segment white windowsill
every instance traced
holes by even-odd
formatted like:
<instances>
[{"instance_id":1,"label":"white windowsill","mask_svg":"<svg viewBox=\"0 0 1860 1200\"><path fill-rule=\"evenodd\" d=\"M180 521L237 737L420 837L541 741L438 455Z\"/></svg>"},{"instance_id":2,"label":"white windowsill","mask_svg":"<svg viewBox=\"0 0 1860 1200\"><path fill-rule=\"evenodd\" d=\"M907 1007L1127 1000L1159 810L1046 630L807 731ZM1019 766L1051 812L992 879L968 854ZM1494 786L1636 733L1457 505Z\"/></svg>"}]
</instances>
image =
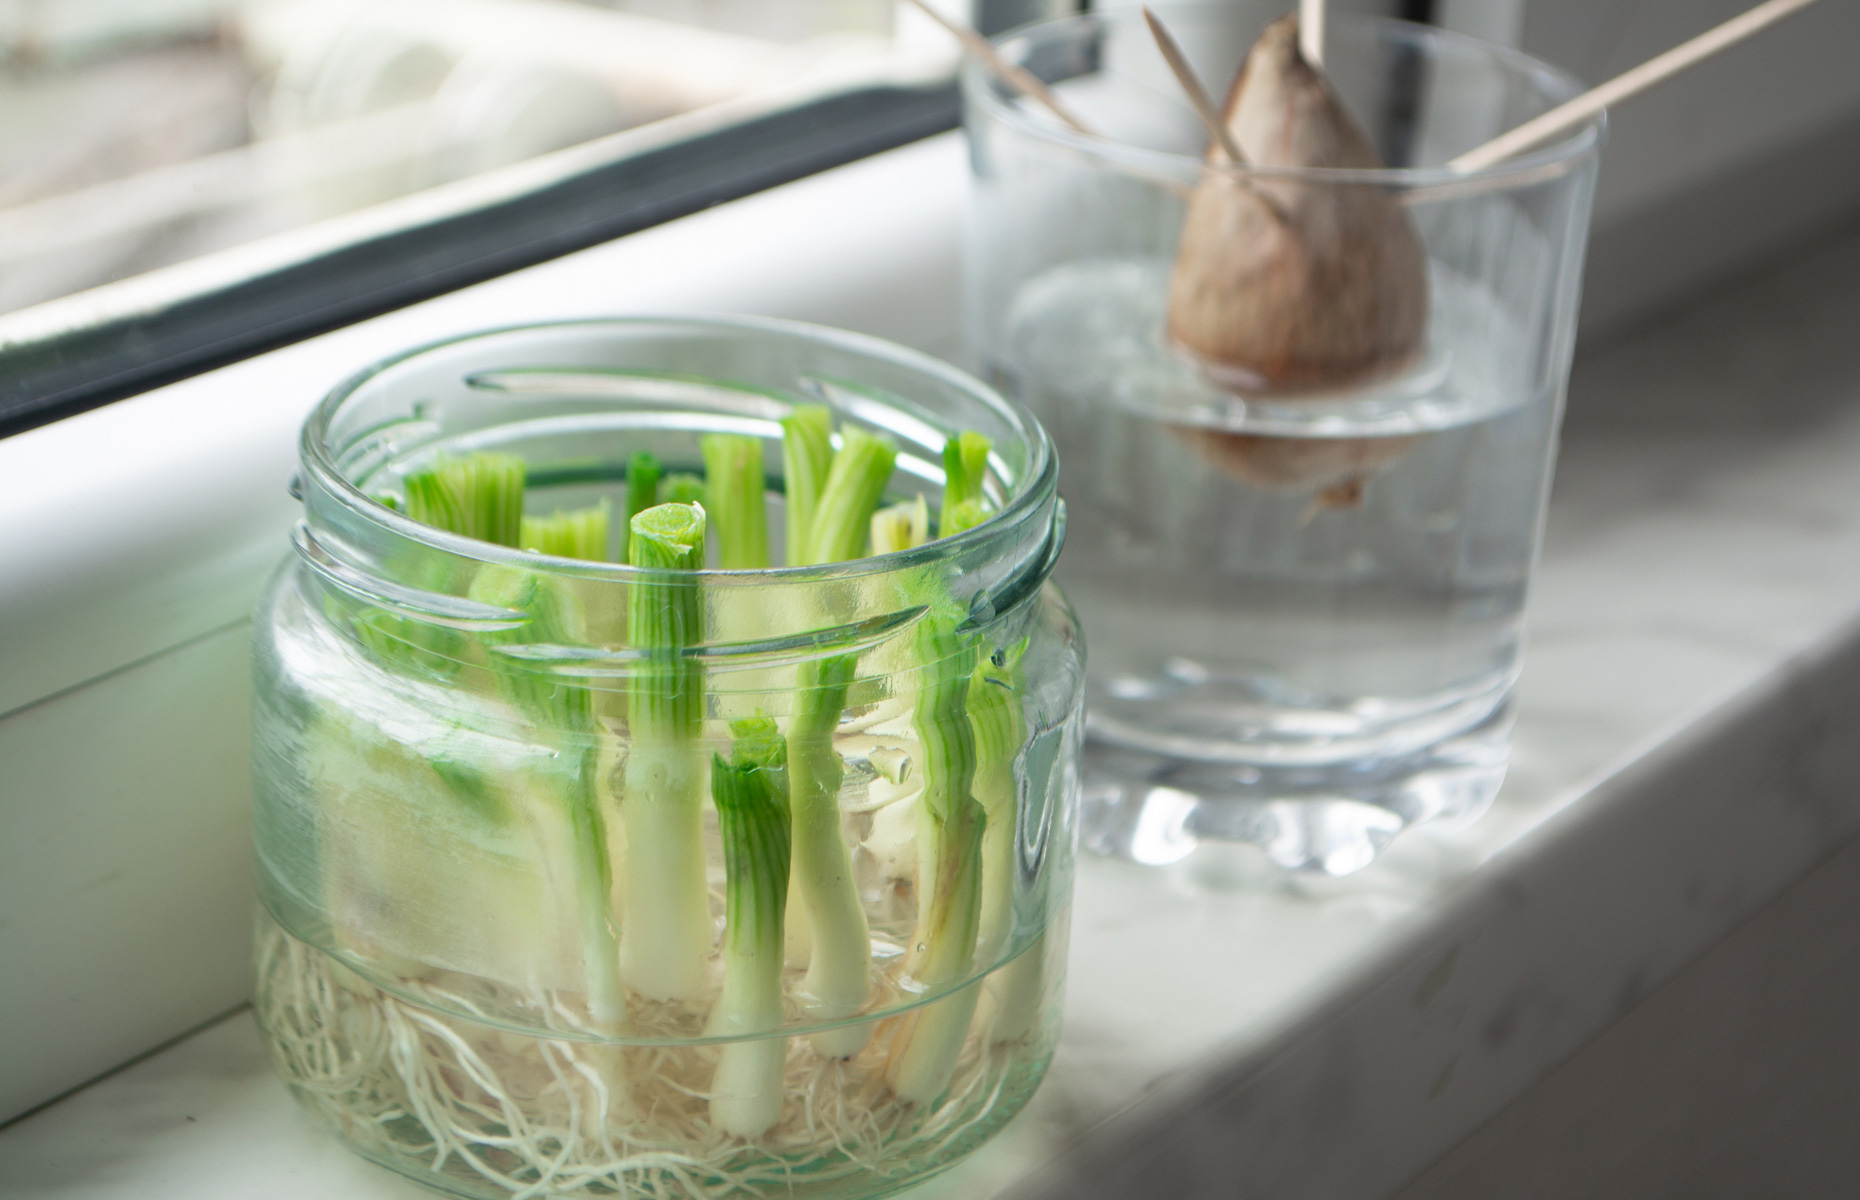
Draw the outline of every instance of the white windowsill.
<instances>
[{"instance_id":1,"label":"white windowsill","mask_svg":"<svg viewBox=\"0 0 1860 1200\"><path fill-rule=\"evenodd\" d=\"M1079 1162L1078 1139L1134 1105L1124 1127L1197 1137L1230 1192L1372 1197L1392 1191L1860 828L1860 799L1843 785L1860 758L1831 719L1860 692L1852 623L1860 611L1860 419L1838 405L1860 393L1860 350L1846 344L1860 307L1839 284L1860 262L1852 240L1612 349L1582 369L1536 594L1512 775L1492 813L1466 828L1409 832L1374 867L1343 881L1281 876L1249 849L1209 852L1167 871L1081 860L1065 1031L1050 1080L1000 1138L918 1195L984 1197ZM0 444L0 511L31 514L0 534L0 661L29 665L28 685L8 666L0 714L241 619L256 567L281 552L295 422L337 376L389 350L466 327L574 313L720 306L827 320L945 351L954 328L954 254L964 186L960 143L945 137L358 327ZM243 1012L0 1132L0 1187L21 1198L411 1197L422 1194L346 1155L295 1111L264 1063ZM108 515L118 546L22 582L17 569L92 538ZM148 470L141 441L178 428L199 444L188 469ZM177 552L193 573L138 583L119 558ZM175 506L128 512L90 495L98 475ZM1778 386L1797 398L1788 420L1743 419L1750 398ZM1632 407L1645 421L1584 421L1608 406ZM1662 396L1685 398L1669 424L1656 420Z\"/></svg>"}]
</instances>

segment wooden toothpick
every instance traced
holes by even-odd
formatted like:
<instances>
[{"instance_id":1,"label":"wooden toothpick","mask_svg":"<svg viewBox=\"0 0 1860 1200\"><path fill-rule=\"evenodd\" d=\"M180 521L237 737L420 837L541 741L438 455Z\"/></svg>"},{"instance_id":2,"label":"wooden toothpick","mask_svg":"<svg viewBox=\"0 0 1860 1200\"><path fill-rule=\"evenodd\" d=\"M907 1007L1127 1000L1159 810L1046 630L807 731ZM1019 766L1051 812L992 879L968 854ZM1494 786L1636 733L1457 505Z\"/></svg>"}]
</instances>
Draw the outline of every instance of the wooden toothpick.
<instances>
[{"instance_id":1,"label":"wooden toothpick","mask_svg":"<svg viewBox=\"0 0 1860 1200\"><path fill-rule=\"evenodd\" d=\"M1001 80L1018 92L1042 105L1069 127L1086 136L1099 137L1098 133L1072 113L1048 86L1035 75L1003 57L985 37L965 24L951 19L925 0L910 0L915 6L959 40L966 50Z\"/></svg>"},{"instance_id":2,"label":"wooden toothpick","mask_svg":"<svg viewBox=\"0 0 1860 1200\"><path fill-rule=\"evenodd\" d=\"M1534 148L1589 121L1605 108L1635 95L1711 57L1812 4L1816 0L1770 0L1666 52L1456 158L1447 165L1463 173L1482 169Z\"/></svg>"},{"instance_id":3,"label":"wooden toothpick","mask_svg":"<svg viewBox=\"0 0 1860 1200\"><path fill-rule=\"evenodd\" d=\"M1323 58L1325 26L1325 0L1299 0L1300 51L1305 60L1313 66L1322 68Z\"/></svg>"},{"instance_id":4,"label":"wooden toothpick","mask_svg":"<svg viewBox=\"0 0 1860 1200\"><path fill-rule=\"evenodd\" d=\"M1143 15L1162 55L1188 97L1207 130L1232 163L1243 166L1247 161L1231 130L1221 116L1213 100L1186 59L1176 41L1156 15L1147 5L1142 8Z\"/></svg>"}]
</instances>

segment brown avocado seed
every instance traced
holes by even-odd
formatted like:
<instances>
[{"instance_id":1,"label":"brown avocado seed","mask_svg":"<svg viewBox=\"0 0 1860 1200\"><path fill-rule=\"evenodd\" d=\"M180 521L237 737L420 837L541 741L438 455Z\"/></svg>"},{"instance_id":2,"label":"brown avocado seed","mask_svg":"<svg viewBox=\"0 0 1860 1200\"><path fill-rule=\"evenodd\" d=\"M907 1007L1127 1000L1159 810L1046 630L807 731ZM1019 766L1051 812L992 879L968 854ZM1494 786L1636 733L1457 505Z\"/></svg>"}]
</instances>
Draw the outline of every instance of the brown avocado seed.
<instances>
[{"instance_id":1,"label":"brown avocado seed","mask_svg":"<svg viewBox=\"0 0 1860 1200\"><path fill-rule=\"evenodd\" d=\"M1396 372L1414 360L1424 343L1429 312L1426 253L1403 205L1383 187L1242 174L1225 169L1229 160L1217 143L1206 154L1210 167L1190 197L1169 295L1168 336L1218 384L1251 395L1293 401L1302 393L1328 393ZM1384 166L1371 143L1299 47L1297 17L1291 14L1266 26L1230 87L1221 115L1253 167L1375 169ZM1364 439L1270 437L1197 429L1189 439L1228 473L1254 487L1327 490L1360 503L1361 481L1412 446L1412 436Z\"/></svg>"}]
</instances>

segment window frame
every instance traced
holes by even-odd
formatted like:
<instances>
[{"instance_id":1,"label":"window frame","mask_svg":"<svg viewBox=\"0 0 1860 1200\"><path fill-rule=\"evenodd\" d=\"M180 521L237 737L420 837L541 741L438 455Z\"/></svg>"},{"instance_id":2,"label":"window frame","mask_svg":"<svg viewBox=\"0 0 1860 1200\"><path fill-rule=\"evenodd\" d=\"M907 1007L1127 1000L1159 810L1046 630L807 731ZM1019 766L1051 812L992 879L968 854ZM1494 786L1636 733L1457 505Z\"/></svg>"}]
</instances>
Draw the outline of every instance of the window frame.
<instances>
[{"instance_id":1,"label":"window frame","mask_svg":"<svg viewBox=\"0 0 1860 1200\"><path fill-rule=\"evenodd\" d=\"M469 200L434 213L429 205L409 205L407 218L331 246L312 229L278 236L277 244L304 243L300 251L227 283L210 270L187 269L131 280L0 318L0 439L341 327L956 128L961 108L953 79L922 86L874 85L851 89L609 159L488 202L468 187Z\"/></svg>"}]
</instances>

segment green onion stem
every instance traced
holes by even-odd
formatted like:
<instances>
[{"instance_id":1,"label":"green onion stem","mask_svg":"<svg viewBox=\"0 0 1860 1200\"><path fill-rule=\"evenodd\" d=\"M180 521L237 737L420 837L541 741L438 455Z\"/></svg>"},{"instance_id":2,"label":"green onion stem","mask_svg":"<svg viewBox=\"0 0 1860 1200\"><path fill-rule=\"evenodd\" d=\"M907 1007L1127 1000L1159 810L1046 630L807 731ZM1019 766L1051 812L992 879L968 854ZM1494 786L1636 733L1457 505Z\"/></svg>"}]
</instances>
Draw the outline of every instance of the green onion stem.
<instances>
[{"instance_id":1,"label":"green onion stem","mask_svg":"<svg viewBox=\"0 0 1860 1200\"><path fill-rule=\"evenodd\" d=\"M857 655L839 655L807 662L798 669L795 708L788 737L795 868L792 878L787 941L789 963L808 970L803 987L806 1010L816 1020L833 1021L858 1015L870 998L870 932L853 873L837 800L845 768L833 743L857 664ZM843 429L841 449L831 452L829 410L819 406L800 406L784 423L784 458L788 491L788 561L792 564L818 564L854 558L862 554L874 512L892 473L897 451L889 440L857 429ZM849 1057L861 1051L871 1035L870 1024L859 1022L815 1034L814 1048L829 1057Z\"/></svg>"},{"instance_id":2,"label":"green onion stem","mask_svg":"<svg viewBox=\"0 0 1860 1200\"><path fill-rule=\"evenodd\" d=\"M967 500L953 506L945 508L939 526L939 537L949 537L981 524L988 514L980 501Z\"/></svg>"},{"instance_id":3,"label":"green onion stem","mask_svg":"<svg viewBox=\"0 0 1860 1200\"><path fill-rule=\"evenodd\" d=\"M992 448L990 439L976 431L964 431L945 442L944 453L945 482L938 527L939 537L947 537L979 523L980 516L985 510L984 486L988 456Z\"/></svg>"},{"instance_id":4,"label":"green onion stem","mask_svg":"<svg viewBox=\"0 0 1860 1200\"><path fill-rule=\"evenodd\" d=\"M762 443L758 437L721 433L704 435L700 442L706 468L707 511L718 542L720 567L724 569L761 569L769 566L769 556Z\"/></svg>"},{"instance_id":5,"label":"green onion stem","mask_svg":"<svg viewBox=\"0 0 1860 1200\"><path fill-rule=\"evenodd\" d=\"M927 991L947 990L963 982L974 967L982 904L982 851L987 817L973 790L977 760L976 735L967 710L976 663L976 646L957 630L954 617L934 614L920 622L916 650L921 678L913 716L922 752L923 789L919 799L917 847L919 862L918 922L910 963L911 973ZM980 993L970 985L912 1012L892 1049L886 1076L895 1094L906 1101L928 1106L943 1093L954 1071Z\"/></svg>"},{"instance_id":6,"label":"green onion stem","mask_svg":"<svg viewBox=\"0 0 1860 1200\"><path fill-rule=\"evenodd\" d=\"M709 502L707 487L703 476L690 472L672 472L663 477L660 488L661 503L673 503L685 505L707 506Z\"/></svg>"},{"instance_id":7,"label":"green onion stem","mask_svg":"<svg viewBox=\"0 0 1860 1200\"><path fill-rule=\"evenodd\" d=\"M457 674L465 643L464 635L452 628L362 601L344 594L325 593L324 610L337 620L346 619L358 642L378 659L399 669L415 668L446 678ZM443 591L450 586L453 575L448 564L425 555L403 569L428 590Z\"/></svg>"},{"instance_id":8,"label":"green onion stem","mask_svg":"<svg viewBox=\"0 0 1860 1200\"><path fill-rule=\"evenodd\" d=\"M1013 933L1016 838L1019 792L1014 766L1026 739L1026 723L1021 700L1025 681L1022 662L1029 643L1024 639L980 664L971 687L969 709L976 736L977 764L974 788L988 821L982 844L982 907L976 957L977 970L992 972L987 983L996 1000L990 1035L995 1044L1019 1041L1038 1027L1046 980L1044 931L1003 966Z\"/></svg>"},{"instance_id":9,"label":"green onion stem","mask_svg":"<svg viewBox=\"0 0 1860 1200\"><path fill-rule=\"evenodd\" d=\"M1016 757L1025 737L1025 722L1021 707L1020 661L1026 649L1026 642L981 661L971 684L967 710L975 734L976 764L973 789L987 822L981 850L983 866L980 930L976 953L979 969L992 970L1008 946L1013 920L1014 839L1017 822L1017 791L1014 768Z\"/></svg>"},{"instance_id":10,"label":"green onion stem","mask_svg":"<svg viewBox=\"0 0 1860 1200\"><path fill-rule=\"evenodd\" d=\"M989 976L988 986L995 998L994 1013L990 1031L990 1041L995 1044L1009 1044L1023 1040L1039 1028L1049 975L1046 960L1046 944L1052 929L1043 929L1013 958Z\"/></svg>"},{"instance_id":11,"label":"green onion stem","mask_svg":"<svg viewBox=\"0 0 1860 1200\"><path fill-rule=\"evenodd\" d=\"M630 458L626 474L627 504L622 534L630 537L631 521L640 513L659 504L659 486L662 470L659 460L649 451L637 451ZM626 557L623 546L622 559Z\"/></svg>"},{"instance_id":12,"label":"green onion stem","mask_svg":"<svg viewBox=\"0 0 1860 1200\"><path fill-rule=\"evenodd\" d=\"M880 510L872 516L870 541L872 553L876 555L915 548L929 541L928 503L920 492L914 502L901 503Z\"/></svg>"},{"instance_id":13,"label":"green onion stem","mask_svg":"<svg viewBox=\"0 0 1860 1200\"><path fill-rule=\"evenodd\" d=\"M811 941L804 985L804 1008L813 1019L827 1021L854 1016L864 1007L870 992L870 932L853 875L850 851L843 833L838 795L845 768L833 744L858 659L850 654L807 661L798 670L795 713L791 719L787 751L789 793L793 824L794 892L806 917ZM862 1049L871 1032L866 1025L849 1025L816 1034L815 1047L828 1057L849 1057Z\"/></svg>"},{"instance_id":14,"label":"green onion stem","mask_svg":"<svg viewBox=\"0 0 1860 1200\"><path fill-rule=\"evenodd\" d=\"M501 455L477 454L461 460L442 457L435 466L407 478L406 487L419 521L452 533L475 538L484 529L483 513L499 514L498 525L511 512L521 514L526 472L522 461ZM403 669L415 666L451 677L456 674L465 655L466 638L458 630L331 593L324 601L327 613L347 619L358 641L379 659ZM429 760L461 804L481 815L501 820L510 810L487 778L470 764L433 756ZM436 555L420 553L401 569L426 589L443 592L453 586L454 566ZM374 498L391 509L405 512L411 505L383 492Z\"/></svg>"},{"instance_id":15,"label":"green onion stem","mask_svg":"<svg viewBox=\"0 0 1860 1200\"><path fill-rule=\"evenodd\" d=\"M786 560L789 565L811 565L814 561L808 555L820 499L832 464L831 411L825 405L799 405L782 421L785 512Z\"/></svg>"},{"instance_id":16,"label":"green onion stem","mask_svg":"<svg viewBox=\"0 0 1860 1200\"><path fill-rule=\"evenodd\" d=\"M785 747L772 719L760 717L733 724L736 738L731 762L713 755L711 785L726 869L726 920L722 949L723 984L705 1029L707 1036L758 1035L777 1029L783 1021L782 966L783 919L790 868L790 831L784 782ZM779 1119L787 1039L750 1036L723 1044L711 1089L710 1112L715 1126L747 1139L760 1136Z\"/></svg>"},{"instance_id":17,"label":"green onion stem","mask_svg":"<svg viewBox=\"0 0 1860 1200\"><path fill-rule=\"evenodd\" d=\"M463 458L440 457L432 467L406 477L407 516L421 523L494 544L516 547L520 537L526 470L523 460L507 454L475 453Z\"/></svg>"},{"instance_id":18,"label":"green onion stem","mask_svg":"<svg viewBox=\"0 0 1860 1200\"><path fill-rule=\"evenodd\" d=\"M863 556L872 515L889 481L897 458L897 448L890 439L855 428L842 429L842 446L834 456L819 502L804 561L807 565L845 561Z\"/></svg>"},{"instance_id":19,"label":"green onion stem","mask_svg":"<svg viewBox=\"0 0 1860 1200\"><path fill-rule=\"evenodd\" d=\"M611 519L611 502L604 497L595 506L571 511L558 510L550 517L522 517L519 548L548 555L594 561L607 561Z\"/></svg>"},{"instance_id":20,"label":"green onion stem","mask_svg":"<svg viewBox=\"0 0 1860 1200\"><path fill-rule=\"evenodd\" d=\"M624 885L624 921L620 946L622 976L633 989L652 1000L691 999L701 992L712 940L702 842L702 761L700 741L704 712L702 667L684 653L703 639L703 601L697 578L678 578L703 566L705 515L702 507L664 503L639 514L631 521L630 563L653 573L628 585L629 644L650 654L636 669L628 690L629 749L625 769L625 797L621 811L627 834L628 864Z\"/></svg>"},{"instance_id":21,"label":"green onion stem","mask_svg":"<svg viewBox=\"0 0 1860 1200\"><path fill-rule=\"evenodd\" d=\"M572 853L570 872L578 916L590 1015L601 1025L614 1029L625 1019L625 1003L620 984L617 933L611 901L611 876L598 785L599 734L590 690L549 671L494 652L497 645L520 637L528 644L575 644L586 640L581 609L567 582L556 576L495 563L481 568L469 592L472 600L524 612L530 619L522 629L484 634L489 666L505 695L531 723L537 735L553 740L558 751L558 772L552 781L569 828Z\"/></svg>"}]
</instances>

